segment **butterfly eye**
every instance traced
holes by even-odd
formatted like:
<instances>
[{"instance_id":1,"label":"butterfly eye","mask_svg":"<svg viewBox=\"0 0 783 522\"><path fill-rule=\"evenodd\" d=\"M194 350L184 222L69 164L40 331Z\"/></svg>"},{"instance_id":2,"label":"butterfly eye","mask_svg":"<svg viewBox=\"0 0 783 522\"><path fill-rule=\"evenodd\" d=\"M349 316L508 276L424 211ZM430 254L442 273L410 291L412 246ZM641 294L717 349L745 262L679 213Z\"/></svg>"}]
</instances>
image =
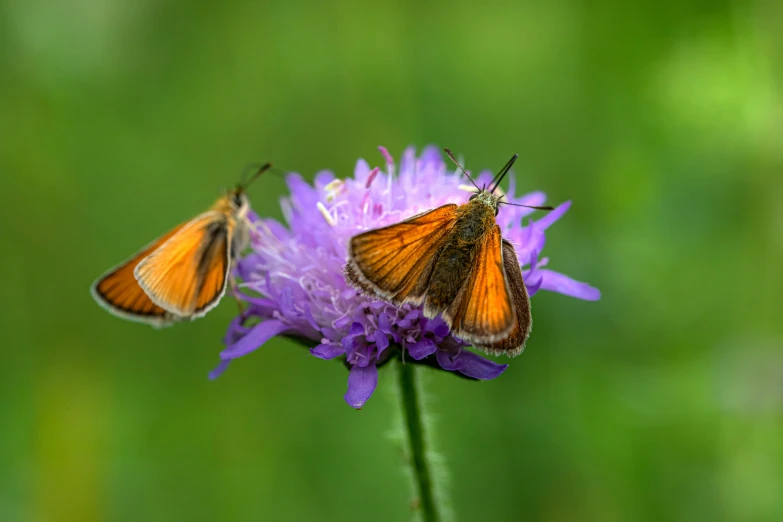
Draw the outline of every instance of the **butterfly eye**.
<instances>
[{"instance_id":1,"label":"butterfly eye","mask_svg":"<svg viewBox=\"0 0 783 522\"><path fill-rule=\"evenodd\" d=\"M469 198L469 200L471 200L475 199L478 195L478 193L476 193L472 194Z\"/></svg>"},{"instance_id":2,"label":"butterfly eye","mask_svg":"<svg viewBox=\"0 0 783 522\"><path fill-rule=\"evenodd\" d=\"M233 194L233 202L236 207L242 207L244 203L244 198L242 194L243 193L237 192Z\"/></svg>"}]
</instances>

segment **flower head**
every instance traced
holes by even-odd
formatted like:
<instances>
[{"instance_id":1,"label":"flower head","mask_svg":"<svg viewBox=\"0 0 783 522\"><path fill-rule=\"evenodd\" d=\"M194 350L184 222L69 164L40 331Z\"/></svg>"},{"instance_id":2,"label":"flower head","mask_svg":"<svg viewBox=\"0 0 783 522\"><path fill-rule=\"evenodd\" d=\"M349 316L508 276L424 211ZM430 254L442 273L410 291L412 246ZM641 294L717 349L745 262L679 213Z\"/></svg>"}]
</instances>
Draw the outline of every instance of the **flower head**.
<instances>
[{"instance_id":1,"label":"flower head","mask_svg":"<svg viewBox=\"0 0 783 522\"><path fill-rule=\"evenodd\" d=\"M389 153L381 146L386 168L372 168L363 160L359 160L352 178L338 179L330 172L318 172L312 186L293 173L286 178L291 195L281 202L286 224L253 215L252 252L238 262L236 273L243 280L241 297L248 305L246 312L232 322L225 337L226 348L220 355L223 362L209 375L213 379L225 370L230 361L253 351L278 334L312 341L311 354L323 359L342 357L350 368L345 401L359 409L372 394L377 384L379 366L401 351L408 360L420 361L476 379L494 379L507 368L468 350L464 342L450 334L448 325L439 318L426 319L420 308L407 305L399 307L364 296L346 284L343 274L349 238L363 231L390 224L447 203L465 203L469 195L462 172L449 170L436 147L427 147L418 158L413 147L406 150L398 167ZM568 201L536 221L522 219L533 211L525 207L504 206L497 217L503 236L513 244L523 265L523 276L530 297L542 288L590 301L600 298L599 290L546 268L549 259L539 257L545 243L545 231L570 208ZM504 200L518 204L538 206L544 204L545 194L537 192L515 197L513 177ZM477 185L488 184L493 173L483 171L476 179Z\"/></svg>"}]
</instances>

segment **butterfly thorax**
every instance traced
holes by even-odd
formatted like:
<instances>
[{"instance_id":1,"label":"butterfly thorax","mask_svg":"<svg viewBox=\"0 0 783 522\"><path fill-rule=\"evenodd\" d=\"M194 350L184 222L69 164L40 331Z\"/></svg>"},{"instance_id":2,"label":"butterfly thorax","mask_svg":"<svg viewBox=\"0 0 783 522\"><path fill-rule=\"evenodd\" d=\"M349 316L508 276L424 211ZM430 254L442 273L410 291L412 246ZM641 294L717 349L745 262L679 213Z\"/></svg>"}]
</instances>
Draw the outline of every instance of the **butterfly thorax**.
<instances>
[{"instance_id":1,"label":"butterfly thorax","mask_svg":"<svg viewBox=\"0 0 783 522\"><path fill-rule=\"evenodd\" d=\"M472 245L478 242L490 231L495 224L495 210L491 205L487 204L482 196L489 193L479 193L471 200L457 209L457 219L454 230L453 239L460 244L465 246ZM489 198L494 198L490 194Z\"/></svg>"}]
</instances>

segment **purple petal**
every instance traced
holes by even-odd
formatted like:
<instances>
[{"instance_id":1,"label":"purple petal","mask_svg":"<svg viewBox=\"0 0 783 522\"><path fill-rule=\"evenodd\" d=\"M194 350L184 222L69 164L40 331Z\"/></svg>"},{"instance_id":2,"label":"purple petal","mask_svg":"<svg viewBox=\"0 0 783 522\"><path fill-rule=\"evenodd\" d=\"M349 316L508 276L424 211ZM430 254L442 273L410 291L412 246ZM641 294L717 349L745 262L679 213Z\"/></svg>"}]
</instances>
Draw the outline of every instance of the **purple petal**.
<instances>
[{"instance_id":1,"label":"purple petal","mask_svg":"<svg viewBox=\"0 0 783 522\"><path fill-rule=\"evenodd\" d=\"M293 315L295 312L293 290L291 287L285 287L280 293L278 298L280 311L285 315Z\"/></svg>"},{"instance_id":2,"label":"purple petal","mask_svg":"<svg viewBox=\"0 0 783 522\"><path fill-rule=\"evenodd\" d=\"M363 405L372 395L377 385L378 377L378 372L375 363L364 367L353 366L350 371L348 381L348 388L344 398L349 405L355 408L360 409Z\"/></svg>"},{"instance_id":3,"label":"purple petal","mask_svg":"<svg viewBox=\"0 0 783 522\"><path fill-rule=\"evenodd\" d=\"M380 330L376 330L374 334L375 342L378 349L379 354L388 347L390 343L386 334Z\"/></svg>"},{"instance_id":4,"label":"purple petal","mask_svg":"<svg viewBox=\"0 0 783 522\"><path fill-rule=\"evenodd\" d=\"M245 257L239 260L236 265L236 270L240 277L244 281L249 281L253 279L253 272L256 270L261 259L257 254L250 253ZM243 294L239 295L244 298Z\"/></svg>"},{"instance_id":5,"label":"purple petal","mask_svg":"<svg viewBox=\"0 0 783 522\"><path fill-rule=\"evenodd\" d=\"M231 345L238 339L245 335L248 330L248 328L243 327L243 323L246 318L241 315L234 318L229 325L223 340L223 345Z\"/></svg>"},{"instance_id":6,"label":"purple petal","mask_svg":"<svg viewBox=\"0 0 783 522\"><path fill-rule=\"evenodd\" d=\"M536 225L540 227L543 231L546 229L559 219L569 209L571 205L571 201L567 201L556 207L553 211L546 214L541 219L536 221Z\"/></svg>"},{"instance_id":7,"label":"purple petal","mask_svg":"<svg viewBox=\"0 0 783 522\"><path fill-rule=\"evenodd\" d=\"M371 357L371 350L368 341L364 335L358 335L354 336L347 336L343 338L341 344L345 351L346 359L350 364L362 366L366 366L374 361Z\"/></svg>"},{"instance_id":8,"label":"purple petal","mask_svg":"<svg viewBox=\"0 0 783 522\"><path fill-rule=\"evenodd\" d=\"M540 252L544 247L546 240L545 232L536 222L532 222L528 226L512 229L506 238L512 243L515 248L518 258L523 265L529 262L530 256L533 251Z\"/></svg>"},{"instance_id":9,"label":"purple petal","mask_svg":"<svg viewBox=\"0 0 783 522\"><path fill-rule=\"evenodd\" d=\"M440 318L436 318L436 319L428 321L426 329L431 332L437 337L444 338L449 335L450 330L448 325Z\"/></svg>"},{"instance_id":10,"label":"purple petal","mask_svg":"<svg viewBox=\"0 0 783 522\"><path fill-rule=\"evenodd\" d=\"M545 193L539 191L527 194L511 202L525 205L534 206L541 206L545 204L546 198ZM530 212L524 212L525 216L526 215L535 211L534 209L522 209ZM510 184L514 182L514 178L511 178Z\"/></svg>"},{"instance_id":11,"label":"purple petal","mask_svg":"<svg viewBox=\"0 0 783 522\"><path fill-rule=\"evenodd\" d=\"M349 323L353 323L351 317L346 315L346 316L341 317L333 322L332 326L337 330L341 330L346 327Z\"/></svg>"},{"instance_id":12,"label":"purple petal","mask_svg":"<svg viewBox=\"0 0 783 522\"><path fill-rule=\"evenodd\" d=\"M378 328L383 332L387 334L391 334L392 332L390 320L389 316L385 313L381 313L378 318Z\"/></svg>"},{"instance_id":13,"label":"purple petal","mask_svg":"<svg viewBox=\"0 0 783 522\"><path fill-rule=\"evenodd\" d=\"M312 207L314 207L319 199L318 195L311 185L304 180L301 175L294 173L289 173L286 177L286 181L290 190L292 198L299 210L306 210Z\"/></svg>"},{"instance_id":14,"label":"purple petal","mask_svg":"<svg viewBox=\"0 0 783 522\"><path fill-rule=\"evenodd\" d=\"M370 311L371 310L375 312L380 312L385 309L389 306L388 303L387 303L380 301L375 301L369 304Z\"/></svg>"},{"instance_id":15,"label":"purple petal","mask_svg":"<svg viewBox=\"0 0 783 522\"><path fill-rule=\"evenodd\" d=\"M290 231L277 221L272 219L269 219L264 221L264 222L276 239L281 240L281 241L290 238Z\"/></svg>"},{"instance_id":16,"label":"purple petal","mask_svg":"<svg viewBox=\"0 0 783 522\"><path fill-rule=\"evenodd\" d=\"M541 288L543 283L543 277L540 272L536 272L536 279L526 280L524 283L529 297L533 297Z\"/></svg>"},{"instance_id":17,"label":"purple petal","mask_svg":"<svg viewBox=\"0 0 783 522\"><path fill-rule=\"evenodd\" d=\"M374 312L379 313L389 307L389 303L385 303L382 301L373 301L370 305L370 309Z\"/></svg>"},{"instance_id":18,"label":"purple petal","mask_svg":"<svg viewBox=\"0 0 783 522\"><path fill-rule=\"evenodd\" d=\"M406 347L411 357L416 360L420 360L430 355L436 351L436 344L430 339L424 338L417 342L406 344Z\"/></svg>"},{"instance_id":19,"label":"purple petal","mask_svg":"<svg viewBox=\"0 0 783 522\"><path fill-rule=\"evenodd\" d=\"M354 179L358 182L364 184L370 172L370 168L368 163L363 159L359 159L356 164L354 171Z\"/></svg>"},{"instance_id":20,"label":"purple petal","mask_svg":"<svg viewBox=\"0 0 783 522\"><path fill-rule=\"evenodd\" d=\"M443 163L443 161L440 148L436 147L432 145L428 145L423 149L421 157L422 170L429 168L439 170Z\"/></svg>"},{"instance_id":21,"label":"purple petal","mask_svg":"<svg viewBox=\"0 0 783 522\"><path fill-rule=\"evenodd\" d=\"M323 342L310 350L310 353L315 356L327 360L332 359L345 353L345 351L341 344L333 343L323 343Z\"/></svg>"},{"instance_id":22,"label":"purple petal","mask_svg":"<svg viewBox=\"0 0 783 522\"><path fill-rule=\"evenodd\" d=\"M266 341L291 328L279 320L265 320L251 328L249 332L238 341L221 352L220 355L221 359L226 360L237 358L245 355L255 350L265 343Z\"/></svg>"},{"instance_id":23,"label":"purple petal","mask_svg":"<svg viewBox=\"0 0 783 522\"><path fill-rule=\"evenodd\" d=\"M209 380L214 380L224 373L231 361L229 360L222 360L208 375Z\"/></svg>"},{"instance_id":24,"label":"purple petal","mask_svg":"<svg viewBox=\"0 0 783 522\"><path fill-rule=\"evenodd\" d=\"M530 270L531 272L535 270L537 266L539 253L537 249L534 249L531 251L529 265L530 263Z\"/></svg>"},{"instance_id":25,"label":"purple petal","mask_svg":"<svg viewBox=\"0 0 783 522\"><path fill-rule=\"evenodd\" d=\"M361 335L365 333L365 331L364 327L361 323L357 322L353 322L350 329L349 334L351 336Z\"/></svg>"},{"instance_id":26,"label":"purple petal","mask_svg":"<svg viewBox=\"0 0 783 522\"><path fill-rule=\"evenodd\" d=\"M323 188L335 179L335 175L331 171L323 170L324 171L319 171L316 175L314 179L314 185L319 188Z\"/></svg>"},{"instance_id":27,"label":"purple petal","mask_svg":"<svg viewBox=\"0 0 783 522\"><path fill-rule=\"evenodd\" d=\"M243 300L251 305L255 306L262 309L276 309L278 304L275 300L271 299L249 296L243 294L242 297Z\"/></svg>"},{"instance_id":28,"label":"purple petal","mask_svg":"<svg viewBox=\"0 0 783 522\"><path fill-rule=\"evenodd\" d=\"M416 159L415 152L416 152L415 147L407 147L404 151L402 157L400 165L400 172L407 174L413 174Z\"/></svg>"},{"instance_id":29,"label":"purple petal","mask_svg":"<svg viewBox=\"0 0 783 522\"><path fill-rule=\"evenodd\" d=\"M341 340L341 345L345 353L349 355L353 352L355 343L355 336L350 335L344 336Z\"/></svg>"},{"instance_id":30,"label":"purple petal","mask_svg":"<svg viewBox=\"0 0 783 522\"><path fill-rule=\"evenodd\" d=\"M420 310L414 309L409 312L405 315L404 319L398 322L398 327L405 329L410 329L422 314Z\"/></svg>"},{"instance_id":31,"label":"purple petal","mask_svg":"<svg viewBox=\"0 0 783 522\"><path fill-rule=\"evenodd\" d=\"M484 187L489 187L494 177L494 173L488 170L484 170L479 173L479 176L475 176L474 181L479 187L486 186Z\"/></svg>"},{"instance_id":32,"label":"purple petal","mask_svg":"<svg viewBox=\"0 0 783 522\"><path fill-rule=\"evenodd\" d=\"M542 269L537 272L542 275L543 280L541 287L542 289L556 292L573 297L585 300L592 301L600 299L601 294L599 290L586 283L580 282L560 273L545 269Z\"/></svg>"},{"instance_id":33,"label":"purple petal","mask_svg":"<svg viewBox=\"0 0 783 522\"><path fill-rule=\"evenodd\" d=\"M503 373L508 366L504 364L498 364L467 350L462 350L455 354L441 350L436 351L438 362L442 368L451 371L457 371L465 375L476 379L485 380L494 379Z\"/></svg>"},{"instance_id":34,"label":"purple petal","mask_svg":"<svg viewBox=\"0 0 783 522\"><path fill-rule=\"evenodd\" d=\"M251 209L252 210L249 210L247 214L247 218L250 222L254 223L258 223L261 219L257 213Z\"/></svg>"},{"instance_id":35,"label":"purple petal","mask_svg":"<svg viewBox=\"0 0 783 522\"><path fill-rule=\"evenodd\" d=\"M321 330L322 335L328 340L334 342L339 342L342 340L343 334L332 328L327 326L328 327L322 327Z\"/></svg>"},{"instance_id":36,"label":"purple petal","mask_svg":"<svg viewBox=\"0 0 783 522\"><path fill-rule=\"evenodd\" d=\"M310 310L310 306L306 303L304 306L304 314L310 326L318 333L321 329L315 320Z\"/></svg>"}]
</instances>

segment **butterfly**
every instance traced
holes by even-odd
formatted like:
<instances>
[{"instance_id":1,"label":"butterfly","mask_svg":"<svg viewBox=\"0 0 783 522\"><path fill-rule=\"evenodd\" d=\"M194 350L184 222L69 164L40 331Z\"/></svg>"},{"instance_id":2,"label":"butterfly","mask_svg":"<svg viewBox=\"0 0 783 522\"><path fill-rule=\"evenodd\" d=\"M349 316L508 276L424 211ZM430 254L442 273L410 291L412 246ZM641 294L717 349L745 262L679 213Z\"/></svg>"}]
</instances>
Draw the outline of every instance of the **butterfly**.
<instances>
[{"instance_id":1,"label":"butterfly","mask_svg":"<svg viewBox=\"0 0 783 522\"><path fill-rule=\"evenodd\" d=\"M430 319L440 315L456 336L491 354L515 356L522 352L531 329L532 321L529 298L523 280L521 268L513 245L502 237L500 228L495 219L501 204L514 205L493 194L519 155L514 155L494 178L488 187L478 187L448 149L443 149L477 189L463 205L447 204L419 214L395 224L361 233L351 238L349 245L349 258L344 270L346 281L352 286L369 295L400 305L407 303L423 307L424 316ZM528 207L549 211L553 207Z\"/></svg>"},{"instance_id":2,"label":"butterfly","mask_svg":"<svg viewBox=\"0 0 783 522\"><path fill-rule=\"evenodd\" d=\"M230 278L231 268L237 257L247 247L252 226L248 218L250 207L246 192L249 185L272 165L266 164L256 170L252 176L221 197L205 212L177 226L145 247L129 260L110 270L93 283L91 292L97 303L116 316L161 327L177 321L202 317L217 305L225 293Z\"/></svg>"}]
</instances>

